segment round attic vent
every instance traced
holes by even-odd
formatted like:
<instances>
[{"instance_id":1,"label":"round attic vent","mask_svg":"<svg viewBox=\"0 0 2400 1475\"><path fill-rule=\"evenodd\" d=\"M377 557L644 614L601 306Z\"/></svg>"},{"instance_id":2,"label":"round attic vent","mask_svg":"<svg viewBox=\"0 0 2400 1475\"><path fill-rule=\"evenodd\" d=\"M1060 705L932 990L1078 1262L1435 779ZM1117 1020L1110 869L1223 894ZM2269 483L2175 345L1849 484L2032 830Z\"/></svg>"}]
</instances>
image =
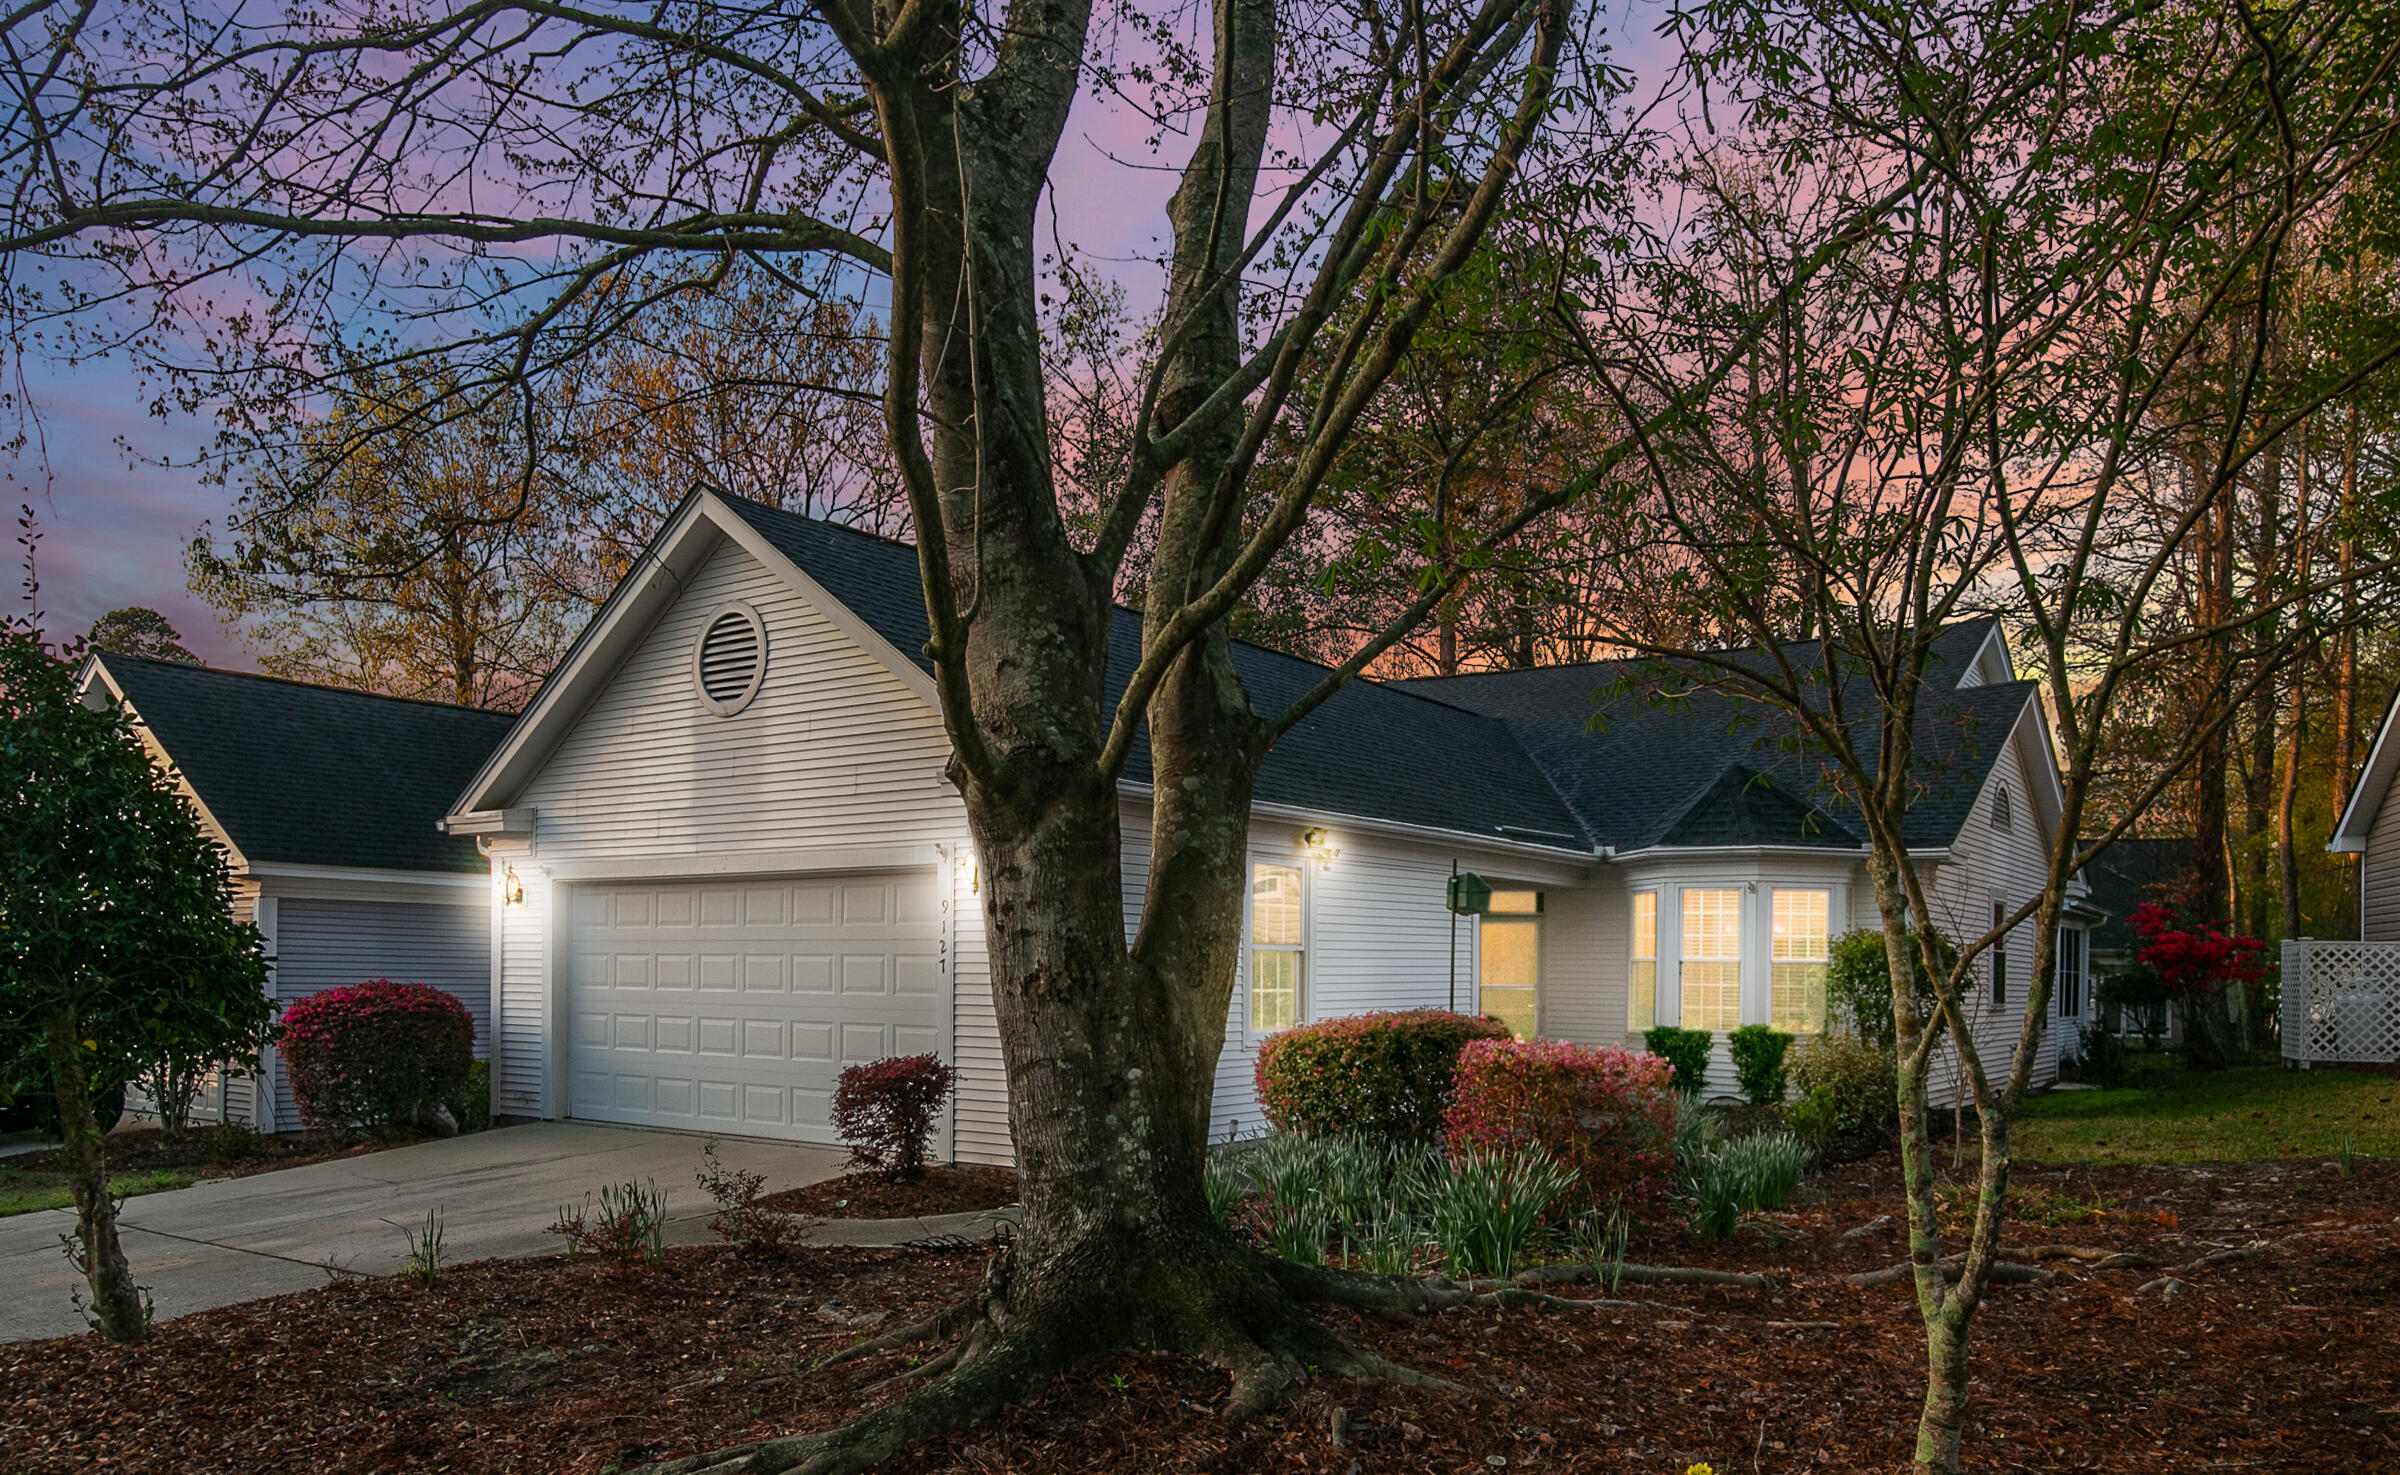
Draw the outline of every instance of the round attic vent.
<instances>
[{"instance_id":1,"label":"round attic vent","mask_svg":"<svg viewBox=\"0 0 2400 1475\"><path fill-rule=\"evenodd\" d=\"M718 716L730 716L744 709L757 693L763 678L767 652L764 627L754 608L738 601L725 607L709 622L694 652L694 680L703 705Z\"/></svg>"}]
</instances>

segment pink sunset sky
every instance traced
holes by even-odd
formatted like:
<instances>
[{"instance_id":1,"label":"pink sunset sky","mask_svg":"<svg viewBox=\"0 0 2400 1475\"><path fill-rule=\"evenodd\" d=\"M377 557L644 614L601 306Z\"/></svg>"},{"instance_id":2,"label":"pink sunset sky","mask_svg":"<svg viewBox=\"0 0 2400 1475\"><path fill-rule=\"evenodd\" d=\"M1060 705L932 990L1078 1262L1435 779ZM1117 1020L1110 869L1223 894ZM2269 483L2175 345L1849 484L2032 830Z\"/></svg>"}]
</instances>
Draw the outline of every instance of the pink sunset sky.
<instances>
[{"instance_id":1,"label":"pink sunset sky","mask_svg":"<svg viewBox=\"0 0 2400 1475\"><path fill-rule=\"evenodd\" d=\"M29 354L17 364L31 410L26 448L4 464L11 521L18 503L31 505L39 531L40 604L45 632L55 641L81 634L100 613L131 604L163 612L189 646L211 665L245 669L256 666L255 655L185 585L183 549L202 529L220 527L238 489L205 484L191 463L211 440L206 421L190 416L152 417L133 366L119 359L73 366ZM1138 313L1155 287L1157 273L1135 258L1155 255L1175 177L1170 170L1132 167L1118 160L1139 157L1147 125L1118 99L1085 93L1061 145L1055 177L1060 233L1096 267L1119 263L1131 306ZM1642 75L1657 75L1671 44L1653 33L1666 8L1655 0L1612 3L1607 39L1616 61ZM9 583L12 599L22 571L12 560ZM1180 163L1180 152L1170 140L1163 161Z\"/></svg>"}]
</instances>

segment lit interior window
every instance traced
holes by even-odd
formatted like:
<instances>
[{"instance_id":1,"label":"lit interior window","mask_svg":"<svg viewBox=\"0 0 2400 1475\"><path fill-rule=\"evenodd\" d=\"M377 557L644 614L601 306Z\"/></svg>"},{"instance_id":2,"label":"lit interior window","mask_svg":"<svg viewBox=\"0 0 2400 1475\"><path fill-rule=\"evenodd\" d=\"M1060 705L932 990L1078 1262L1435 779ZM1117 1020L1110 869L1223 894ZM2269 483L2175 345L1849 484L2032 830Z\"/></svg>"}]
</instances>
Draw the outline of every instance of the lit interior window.
<instances>
[{"instance_id":1,"label":"lit interior window","mask_svg":"<svg viewBox=\"0 0 2400 1475\"><path fill-rule=\"evenodd\" d=\"M1251 1027L1259 1033L1291 1028L1301 1017L1304 927L1301 868L1291 866L1256 863L1253 868L1251 915L1250 989Z\"/></svg>"},{"instance_id":2,"label":"lit interior window","mask_svg":"<svg viewBox=\"0 0 2400 1475\"><path fill-rule=\"evenodd\" d=\"M1740 1022L1741 931L1741 892L1733 889L1687 889L1682 892L1682 956L1679 971L1682 1027L1723 1032L1736 1028Z\"/></svg>"},{"instance_id":3,"label":"lit interior window","mask_svg":"<svg viewBox=\"0 0 2400 1475\"><path fill-rule=\"evenodd\" d=\"M1825 1020L1825 987L1829 947L1830 892L1822 890L1777 890L1773 894L1771 1022L1775 1028L1795 1033L1822 1032Z\"/></svg>"}]
</instances>

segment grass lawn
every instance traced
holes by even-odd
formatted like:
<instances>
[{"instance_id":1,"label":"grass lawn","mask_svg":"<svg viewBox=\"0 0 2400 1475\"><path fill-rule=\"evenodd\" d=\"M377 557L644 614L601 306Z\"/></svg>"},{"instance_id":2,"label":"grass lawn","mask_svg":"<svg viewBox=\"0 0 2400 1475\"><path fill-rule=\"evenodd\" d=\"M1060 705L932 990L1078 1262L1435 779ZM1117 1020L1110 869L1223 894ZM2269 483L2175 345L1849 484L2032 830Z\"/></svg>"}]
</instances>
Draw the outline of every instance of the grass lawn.
<instances>
[{"instance_id":1,"label":"grass lawn","mask_svg":"<svg viewBox=\"0 0 2400 1475\"><path fill-rule=\"evenodd\" d=\"M0 1217L48 1209L70 1207L73 1202L65 1173L53 1170L27 1170L0 1175ZM117 1175L111 1178L111 1191L122 1198L189 1186L198 1179L194 1173L176 1168Z\"/></svg>"},{"instance_id":2,"label":"grass lawn","mask_svg":"<svg viewBox=\"0 0 2400 1475\"><path fill-rule=\"evenodd\" d=\"M2303 1072L2272 1065L2242 1066L2215 1072L2192 1072L2171 1060L2138 1062L2130 1084L2117 1090L2059 1091L2027 1100L2016 1136L2016 1156L2025 1161L2171 1164L2332 1157L2346 1135L2359 1156L2400 1157L2400 1079L2362 1072L2321 1069Z\"/></svg>"}]
</instances>

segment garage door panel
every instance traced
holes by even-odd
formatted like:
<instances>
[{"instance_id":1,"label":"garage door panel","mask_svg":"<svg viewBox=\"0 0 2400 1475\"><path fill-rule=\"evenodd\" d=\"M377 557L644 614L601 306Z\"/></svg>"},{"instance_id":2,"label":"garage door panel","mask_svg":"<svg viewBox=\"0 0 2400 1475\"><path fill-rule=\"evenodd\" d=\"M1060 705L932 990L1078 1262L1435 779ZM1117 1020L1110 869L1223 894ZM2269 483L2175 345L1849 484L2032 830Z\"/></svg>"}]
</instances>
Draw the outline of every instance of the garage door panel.
<instances>
[{"instance_id":1,"label":"garage door panel","mask_svg":"<svg viewBox=\"0 0 2400 1475\"><path fill-rule=\"evenodd\" d=\"M601 1119L830 1141L830 1099L842 1065L939 1049L946 1004L941 985L936 893L930 876L865 876L709 885L679 884L579 888L573 910L570 1111Z\"/></svg>"}]
</instances>

